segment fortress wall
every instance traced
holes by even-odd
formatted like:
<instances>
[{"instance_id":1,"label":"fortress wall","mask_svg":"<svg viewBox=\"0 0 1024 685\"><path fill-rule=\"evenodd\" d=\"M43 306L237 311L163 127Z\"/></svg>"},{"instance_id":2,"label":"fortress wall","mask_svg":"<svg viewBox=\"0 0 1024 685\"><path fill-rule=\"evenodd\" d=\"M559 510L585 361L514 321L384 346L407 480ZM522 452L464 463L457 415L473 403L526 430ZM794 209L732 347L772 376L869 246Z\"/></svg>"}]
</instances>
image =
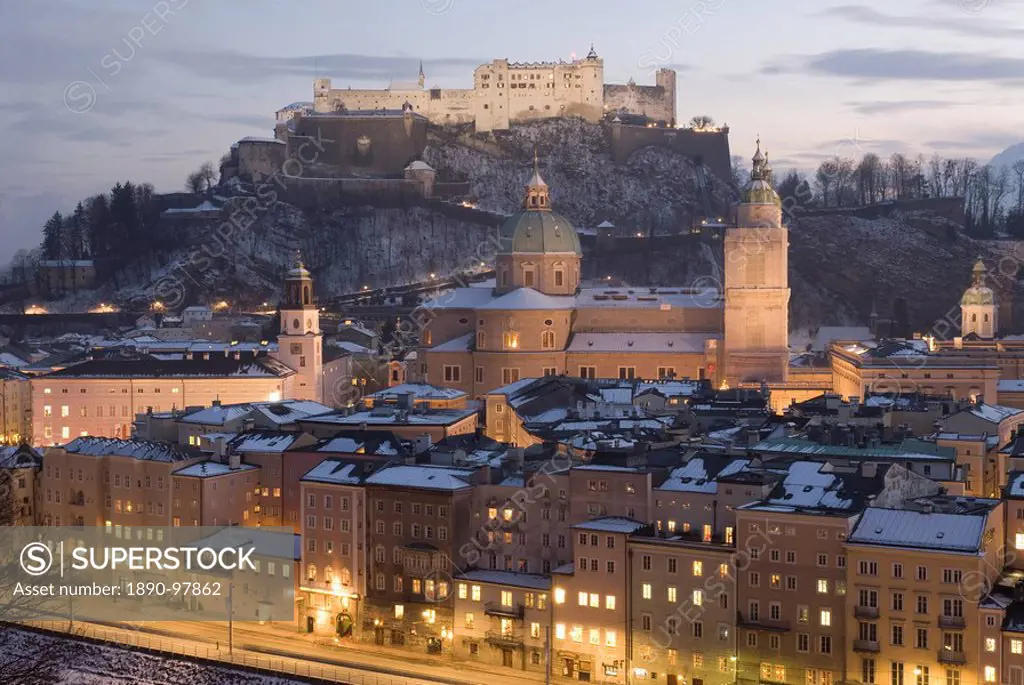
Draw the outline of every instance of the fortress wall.
<instances>
[{"instance_id":1,"label":"fortress wall","mask_svg":"<svg viewBox=\"0 0 1024 685\"><path fill-rule=\"evenodd\" d=\"M607 111L624 111L634 114L647 116L656 121L675 122L675 108L674 95L661 86L615 85L608 84L604 86L604 104Z\"/></svg>"},{"instance_id":2,"label":"fortress wall","mask_svg":"<svg viewBox=\"0 0 1024 685\"><path fill-rule=\"evenodd\" d=\"M275 187L280 200L299 207L319 207L340 204L372 204L376 206L405 207L420 204L424 201L420 184L413 180L399 179L371 179L307 178L297 177L288 179L284 187Z\"/></svg>"},{"instance_id":3,"label":"fortress wall","mask_svg":"<svg viewBox=\"0 0 1024 685\"><path fill-rule=\"evenodd\" d=\"M290 137L290 148L297 157L299 148L306 138L323 141L325 150L318 154L317 163L336 166L342 174L401 175L408 163L420 157L426 145L427 121L421 117L392 115L379 117L369 116L326 116L300 117L296 119L296 133ZM312 156L308 151L306 157Z\"/></svg>"},{"instance_id":4,"label":"fortress wall","mask_svg":"<svg viewBox=\"0 0 1024 685\"><path fill-rule=\"evenodd\" d=\"M641 148L653 146L665 147L692 158L699 159L723 182L728 182L731 177L731 157L727 129L715 132L699 132L687 129L648 128L623 124L611 124L610 129L612 156L616 163L625 163L631 155Z\"/></svg>"},{"instance_id":5,"label":"fortress wall","mask_svg":"<svg viewBox=\"0 0 1024 685\"><path fill-rule=\"evenodd\" d=\"M243 178L258 182L271 176L280 169L287 158L288 150L287 146L279 142L249 141L243 141L238 142L238 174Z\"/></svg>"}]
</instances>

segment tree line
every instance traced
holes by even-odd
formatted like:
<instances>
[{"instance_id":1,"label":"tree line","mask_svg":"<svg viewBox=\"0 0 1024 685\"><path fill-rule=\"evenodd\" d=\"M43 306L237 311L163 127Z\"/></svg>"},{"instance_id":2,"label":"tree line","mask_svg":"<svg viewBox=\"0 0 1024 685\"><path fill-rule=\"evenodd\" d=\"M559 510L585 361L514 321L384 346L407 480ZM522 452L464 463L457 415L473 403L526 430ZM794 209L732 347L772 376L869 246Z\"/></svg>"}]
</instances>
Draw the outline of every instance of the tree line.
<instances>
[{"instance_id":1,"label":"tree line","mask_svg":"<svg viewBox=\"0 0 1024 685\"><path fill-rule=\"evenodd\" d=\"M913 159L901 153L894 153L886 160L873 153L865 153L859 161L849 157L835 156L822 161L810 180L793 170L776 185L780 196L794 198L799 206L834 208L861 206L896 200L950 197L964 197L967 232L977 237L990 237L1003 230L1017 238L1024 238L1024 159L1008 167L983 166L971 158L945 158L937 154L928 159L921 155Z\"/></svg>"}]
</instances>

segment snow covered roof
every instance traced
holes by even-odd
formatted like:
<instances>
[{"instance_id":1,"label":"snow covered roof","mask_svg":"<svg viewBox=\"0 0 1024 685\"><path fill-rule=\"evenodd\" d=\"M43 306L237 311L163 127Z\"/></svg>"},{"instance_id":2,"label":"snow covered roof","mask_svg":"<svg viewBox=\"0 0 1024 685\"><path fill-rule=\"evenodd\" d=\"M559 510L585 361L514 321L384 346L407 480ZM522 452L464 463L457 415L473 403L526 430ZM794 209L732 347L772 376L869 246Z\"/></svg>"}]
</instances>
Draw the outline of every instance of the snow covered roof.
<instances>
[{"instance_id":1,"label":"snow covered roof","mask_svg":"<svg viewBox=\"0 0 1024 685\"><path fill-rule=\"evenodd\" d=\"M1001 393L1006 392L1024 392L1024 380L1019 380L1007 379L997 381L997 392Z\"/></svg>"},{"instance_id":2,"label":"snow covered roof","mask_svg":"<svg viewBox=\"0 0 1024 685\"><path fill-rule=\"evenodd\" d=\"M576 529L604 532L621 533L629 534L646 525L639 521L633 519L622 517L604 517L573 525L572 527Z\"/></svg>"},{"instance_id":3,"label":"snow covered roof","mask_svg":"<svg viewBox=\"0 0 1024 685\"><path fill-rule=\"evenodd\" d=\"M370 354L374 352L371 349L353 342L345 341L333 341L328 344L332 347L339 348L351 354Z\"/></svg>"},{"instance_id":4,"label":"snow covered roof","mask_svg":"<svg viewBox=\"0 0 1024 685\"><path fill-rule=\"evenodd\" d=\"M349 454L361 454L379 456L396 456L404 451L401 442L390 433L380 432L369 433L359 432L350 434L340 434L329 438L325 438L315 445L305 448L305 451L315 452Z\"/></svg>"},{"instance_id":5,"label":"snow covered roof","mask_svg":"<svg viewBox=\"0 0 1024 685\"><path fill-rule=\"evenodd\" d=\"M416 400L451 400L466 396L465 392L457 389L441 387L428 384L406 383L375 392L367 397L378 401L394 399L403 394L412 394Z\"/></svg>"},{"instance_id":6,"label":"snow covered roof","mask_svg":"<svg viewBox=\"0 0 1024 685\"><path fill-rule=\"evenodd\" d=\"M252 404L235 404L233 405L214 405L194 411L179 418L178 422L192 424L222 426L229 422L243 418L252 412Z\"/></svg>"},{"instance_id":7,"label":"snow covered roof","mask_svg":"<svg viewBox=\"0 0 1024 685\"><path fill-rule=\"evenodd\" d=\"M193 458L177 445L139 440L124 440L112 438L94 437L78 437L62 447L66 452L90 456L122 456L129 457L142 461L175 462L184 461Z\"/></svg>"},{"instance_id":8,"label":"snow covered roof","mask_svg":"<svg viewBox=\"0 0 1024 685\"><path fill-rule=\"evenodd\" d=\"M571 352L658 352L703 353L706 340L719 337L711 334L691 333L577 333L573 337L568 349Z\"/></svg>"},{"instance_id":9,"label":"snow covered roof","mask_svg":"<svg viewBox=\"0 0 1024 685\"><path fill-rule=\"evenodd\" d=\"M364 423L370 425L421 425L450 426L478 413L476 409L427 409L403 410L392 405L388 405L349 414L335 413L311 417L305 420L315 423L357 427Z\"/></svg>"},{"instance_id":10,"label":"snow covered roof","mask_svg":"<svg viewBox=\"0 0 1024 685\"><path fill-rule=\"evenodd\" d=\"M28 365L28 361L8 351L0 352L0 366L4 366L14 368L20 368Z\"/></svg>"},{"instance_id":11,"label":"snow covered roof","mask_svg":"<svg viewBox=\"0 0 1024 685\"><path fill-rule=\"evenodd\" d=\"M976 514L953 514L869 507L864 512L848 539L848 543L902 547L964 553L976 553L981 549L988 516Z\"/></svg>"},{"instance_id":12,"label":"snow covered roof","mask_svg":"<svg viewBox=\"0 0 1024 685\"><path fill-rule=\"evenodd\" d=\"M731 459L719 459L713 462L711 457L694 456L684 466L674 469L669 476L656 490L713 494L718 490L718 479L739 473L749 465L750 460L741 458Z\"/></svg>"},{"instance_id":13,"label":"snow covered roof","mask_svg":"<svg viewBox=\"0 0 1024 685\"><path fill-rule=\"evenodd\" d=\"M239 143L272 143L284 145L286 144L285 142L276 138L268 137L247 136L236 141Z\"/></svg>"},{"instance_id":14,"label":"snow covered roof","mask_svg":"<svg viewBox=\"0 0 1024 685\"><path fill-rule=\"evenodd\" d=\"M491 288L470 286L461 288L455 288L432 293L424 298L424 305L431 308L446 309L474 309L489 302L494 298Z\"/></svg>"},{"instance_id":15,"label":"snow covered roof","mask_svg":"<svg viewBox=\"0 0 1024 685\"><path fill-rule=\"evenodd\" d=\"M366 480L367 485L391 486L435 490L454 491L472 487L470 481L474 470L450 467L427 465L395 465L380 470L370 476Z\"/></svg>"},{"instance_id":16,"label":"snow covered roof","mask_svg":"<svg viewBox=\"0 0 1024 685\"><path fill-rule=\"evenodd\" d=\"M41 456L33 448L26 446L4 446L0 448L0 467L5 469L30 468L40 465L42 461Z\"/></svg>"},{"instance_id":17,"label":"snow covered roof","mask_svg":"<svg viewBox=\"0 0 1024 685\"><path fill-rule=\"evenodd\" d=\"M1024 498L1024 472L1019 471L1015 471L1008 474L1007 484L1005 488L1005 493L1007 497Z\"/></svg>"},{"instance_id":18,"label":"snow covered roof","mask_svg":"<svg viewBox=\"0 0 1024 685\"><path fill-rule=\"evenodd\" d=\"M658 381L643 381L638 383L636 387L636 397L648 393L656 392L666 397L688 397L698 392L705 384L698 380L662 380Z\"/></svg>"},{"instance_id":19,"label":"snow covered roof","mask_svg":"<svg viewBox=\"0 0 1024 685\"><path fill-rule=\"evenodd\" d=\"M251 359L236 359L218 356L209 358L177 359L140 358L134 359L94 359L51 372L45 377L110 378L125 378L134 377L159 378L202 377L206 378L243 377L281 378L294 375L295 371L274 359L262 356Z\"/></svg>"},{"instance_id":20,"label":"snow covered roof","mask_svg":"<svg viewBox=\"0 0 1024 685\"><path fill-rule=\"evenodd\" d=\"M490 391L486 394L497 395L514 395L540 379L534 378L525 378Z\"/></svg>"},{"instance_id":21,"label":"snow covered roof","mask_svg":"<svg viewBox=\"0 0 1024 685\"><path fill-rule=\"evenodd\" d=\"M239 453L280 453L290 448L300 436L300 434L291 432L265 431L251 431L238 435L230 441L230 448Z\"/></svg>"},{"instance_id":22,"label":"snow covered roof","mask_svg":"<svg viewBox=\"0 0 1024 685\"><path fill-rule=\"evenodd\" d=\"M776 485L768 496L756 502L742 505L740 509L782 512L852 515L865 504L867 497L881 490L882 485L878 476L871 478L862 476L858 473L836 473L831 463L823 462L798 461L789 464L781 482Z\"/></svg>"},{"instance_id":23,"label":"snow covered roof","mask_svg":"<svg viewBox=\"0 0 1024 685\"><path fill-rule=\"evenodd\" d=\"M328 459L315 466L304 475L300 480L341 485L358 485L361 481L357 464Z\"/></svg>"},{"instance_id":24,"label":"snow covered roof","mask_svg":"<svg viewBox=\"0 0 1024 685\"><path fill-rule=\"evenodd\" d=\"M484 583L540 590L551 589L551 576L498 570L474 569L455 577L456 582Z\"/></svg>"},{"instance_id":25,"label":"snow covered roof","mask_svg":"<svg viewBox=\"0 0 1024 685\"><path fill-rule=\"evenodd\" d=\"M458 337L430 348L429 351L434 352L461 352L468 351L474 334L470 333L465 335Z\"/></svg>"},{"instance_id":26,"label":"snow covered roof","mask_svg":"<svg viewBox=\"0 0 1024 685\"><path fill-rule=\"evenodd\" d=\"M515 310L519 311L536 310L569 310L575 307L575 298L571 296L563 296L555 297L546 295L532 288L522 287L493 299L488 302L477 307L480 310Z\"/></svg>"},{"instance_id":27,"label":"snow covered roof","mask_svg":"<svg viewBox=\"0 0 1024 685\"><path fill-rule=\"evenodd\" d=\"M426 170L433 171L433 168L428 164L420 160L415 160L409 164L406 168L406 170Z\"/></svg>"},{"instance_id":28,"label":"snow covered roof","mask_svg":"<svg viewBox=\"0 0 1024 685\"><path fill-rule=\"evenodd\" d=\"M250 464L241 464L236 468L232 468L229 464L213 461L202 461L171 472L173 476L194 477L202 478L222 476L243 471L250 471L260 467Z\"/></svg>"},{"instance_id":29,"label":"snow covered roof","mask_svg":"<svg viewBox=\"0 0 1024 685\"><path fill-rule=\"evenodd\" d=\"M1000 405L996 405L980 403L973 406L963 411L965 411L978 418L997 425L1003 421L1018 415L1024 413L1024 409Z\"/></svg>"},{"instance_id":30,"label":"snow covered roof","mask_svg":"<svg viewBox=\"0 0 1024 685\"><path fill-rule=\"evenodd\" d=\"M800 438L785 437L783 438L770 438L760 441L751 448L752 451L766 453L782 453L796 455L833 456L837 457L903 460L931 460L954 461L956 451L951 447L945 447L914 439L906 439L898 444L884 444L873 447L866 447L823 444Z\"/></svg>"},{"instance_id":31,"label":"snow covered roof","mask_svg":"<svg viewBox=\"0 0 1024 685\"><path fill-rule=\"evenodd\" d=\"M284 400L279 402L265 402L251 403L251 407L266 420L277 425L287 425L306 417L329 413L335 410L331 407L314 401L304 400Z\"/></svg>"},{"instance_id":32,"label":"snow covered roof","mask_svg":"<svg viewBox=\"0 0 1024 685\"><path fill-rule=\"evenodd\" d=\"M170 208L163 211L162 214L183 214L220 211L220 207L219 207L208 200L205 200L199 205L193 208Z\"/></svg>"},{"instance_id":33,"label":"snow covered roof","mask_svg":"<svg viewBox=\"0 0 1024 685\"><path fill-rule=\"evenodd\" d=\"M812 351L826 351L832 341L870 340L874 337L869 327L863 326L820 326L812 342Z\"/></svg>"},{"instance_id":34,"label":"snow covered roof","mask_svg":"<svg viewBox=\"0 0 1024 685\"><path fill-rule=\"evenodd\" d=\"M599 308L628 308L659 309L666 311L682 308L718 308L722 306L722 299L719 294L705 290L690 290L683 288L658 288L654 289L646 288L602 288L582 288L576 298L576 305L578 309Z\"/></svg>"}]
</instances>

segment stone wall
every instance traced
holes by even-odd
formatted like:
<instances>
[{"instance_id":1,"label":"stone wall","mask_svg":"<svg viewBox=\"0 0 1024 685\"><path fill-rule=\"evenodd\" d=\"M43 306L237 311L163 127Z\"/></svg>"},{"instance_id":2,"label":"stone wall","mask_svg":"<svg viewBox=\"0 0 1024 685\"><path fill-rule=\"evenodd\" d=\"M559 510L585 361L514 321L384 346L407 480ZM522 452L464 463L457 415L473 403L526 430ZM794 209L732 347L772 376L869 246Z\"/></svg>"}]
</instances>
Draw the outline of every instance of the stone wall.
<instances>
[{"instance_id":1,"label":"stone wall","mask_svg":"<svg viewBox=\"0 0 1024 685\"><path fill-rule=\"evenodd\" d=\"M279 172L287 158L288 150L286 145L282 142L269 139L263 140L253 139L249 140L243 139L238 142L238 173L241 178L257 183Z\"/></svg>"},{"instance_id":2,"label":"stone wall","mask_svg":"<svg viewBox=\"0 0 1024 685\"><path fill-rule=\"evenodd\" d=\"M426 145L427 118L413 114L392 114L352 114L298 116L295 120L295 133L289 137L289 148L297 159L304 162L298 153L299 147L308 140L318 145L317 163L333 166L343 176L362 175L401 177L407 164L420 158ZM312 157L307 145L306 158Z\"/></svg>"},{"instance_id":3,"label":"stone wall","mask_svg":"<svg viewBox=\"0 0 1024 685\"><path fill-rule=\"evenodd\" d=\"M690 129L654 128L616 123L609 126L609 136L613 160L618 164L624 164L632 154L645 147L665 147L699 161L709 168L717 178L725 182L731 180L731 157L727 127L717 131L697 131Z\"/></svg>"}]
</instances>

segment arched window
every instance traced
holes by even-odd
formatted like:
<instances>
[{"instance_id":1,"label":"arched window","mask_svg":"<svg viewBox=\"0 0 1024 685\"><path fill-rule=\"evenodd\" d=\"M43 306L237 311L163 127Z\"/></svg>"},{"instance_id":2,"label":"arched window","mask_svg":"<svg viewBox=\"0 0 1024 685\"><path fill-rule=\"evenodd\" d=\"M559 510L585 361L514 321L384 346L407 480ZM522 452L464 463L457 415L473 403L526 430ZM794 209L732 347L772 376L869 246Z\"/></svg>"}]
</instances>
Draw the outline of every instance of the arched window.
<instances>
[{"instance_id":1,"label":"arched window","mask_svg":"<svg viewBox=\"0 0 1024 685\"><path fill-rule=\"evenodd\" d=\"M506 331L503 336L503 345L504 349L518 349L519 336L517 331Z\"/></svg>"},{"instance_id":2,"label":"arched window","mask_svg":"<svg viewBox=\"0 0 1024 685\"><path fill-rule=\"evenodd\" d=\"M478 331L476 338L476 346L478 350L485 349L486 335L484 331Z\"/></svg>"},{"instance_id":3,"label":"arched window","mask_svg":"<svg viewBox=\"0 0 1024 685\"><path fill-rule=\"evenodd\" d=\"M555 341L556 339L554 331L548 330L542 331L542 349L555 349Z\"/></svg>"},{"instance_id":4,"label":"arched window","mask_svg":"<svg viewBox=\"0 0 1024 685\"><path fill-rule=\"evenodd\" d=\"M317 576L317 567L313 564L307 564L307 579L310 581L315 581Z\"/></svg>"},{"instance_id":5,"label":"arched window","mask_svg":"<svg viewBox=\"0 0 1024 685\"><path fill-rule=\"evenodd\" d=\"M302 303L305 305L311 304L311 300L310 287L307 285L303 287Z\"/></svg>"},{"instance_id":6,"label":"arched window","mask_svg":"<svg viewBox=\"0 0 1024 685\"><path fill-rule=\"evenodd\" d=\"M988 315L987 313L983 315L983 321L986 323L990 322L989 321L989 313Z\"/></svg>"},{"instance_id":7,"label":"arched window","mask_svg":"<svg viewBox=\"0 0 1024 685\"><path fill-rule=\"evenodd\" d=\"M976 313L971 315L971 321L973 322L977 322L977 317Z\"/></svg>"}]
</instances>

